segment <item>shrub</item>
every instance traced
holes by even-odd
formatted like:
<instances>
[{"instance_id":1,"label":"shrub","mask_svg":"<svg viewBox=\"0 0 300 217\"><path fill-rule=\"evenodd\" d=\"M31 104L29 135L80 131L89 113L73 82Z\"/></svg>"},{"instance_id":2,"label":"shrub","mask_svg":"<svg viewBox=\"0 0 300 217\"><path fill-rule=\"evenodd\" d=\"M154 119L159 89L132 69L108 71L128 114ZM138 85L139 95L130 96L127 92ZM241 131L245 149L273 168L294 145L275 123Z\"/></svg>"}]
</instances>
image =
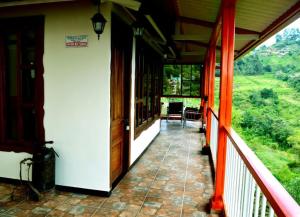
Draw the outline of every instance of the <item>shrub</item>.
<instances>
[{"instance_id":1,"label":"shrub","mask_svg":"<svg viewBox=\"0 0 300 217\"><path fill-rule=\"evenodd\" d=\"M288 191L294 198L299 204L300 202L300 177L295 177L291 179L290 179L288 183L287 182L286 187ZM296 187L297 186L299 187Z\"/></svg>"},{"instance_id":2,"label":"shrub","mask_svg":"<svg viewBox=\"0 0 300 217\"><path fill-rule=\"evenodd\" d=\"M251 111L247 111L243 114L240 126L245 129L249 129L255 134L259 136L266 136L270 138L274 141L278 143L278 146L282 149L287 149L292 147L292 145L289 141L288 139L291 134L291 132L290 128L286 122L276 116L276 113L267 113L267 112L263 110L259 111L249 110Z\"/></svg>"}]
</instances>

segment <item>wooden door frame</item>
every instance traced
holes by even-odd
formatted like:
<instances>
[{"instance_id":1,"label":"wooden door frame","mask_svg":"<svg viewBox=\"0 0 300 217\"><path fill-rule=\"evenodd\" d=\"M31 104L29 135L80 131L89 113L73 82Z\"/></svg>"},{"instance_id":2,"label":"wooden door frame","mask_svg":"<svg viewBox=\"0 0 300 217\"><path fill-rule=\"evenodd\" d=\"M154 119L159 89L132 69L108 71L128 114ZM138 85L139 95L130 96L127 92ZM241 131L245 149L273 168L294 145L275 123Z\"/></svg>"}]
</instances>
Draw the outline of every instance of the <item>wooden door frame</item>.
<instances>
[{"instance_id":1,"label":"wooden door frame","mask_svg":"<svg viewBox=\"0 0 300 217\"><path fill-rule=\"evenodd\" d=\"M110 104L110 162L109 160L110 166L110 186L111 188L115 187L128 170L130 166L131 142L131 135L132 131L131 126L131 117L132 117L131 113L132 91L131 93L132 87L132 64L131 66L132 58L132 54L133 50L132 49L133 45L131 41L131 47L127 49L132 52L126 58L126 54L124 59L130 59L130 62L125 64L125 68L128 68L124 72L124 90L126 90L128 100L125 100L125 93L124 96L124 103L123 107L124 115L124 119L128 118L128 123L125 123L125 127L126 129L126 125L129 125L129 132L124 128L124 133L123 137L124 141L122 161L123 166L121 175L114 181L112 179L111 169L112 137L112 104L113 100L112 99L113 95L112 92L114 89L112 84L112 80L111 78L110 85L110 97L111 95ZM112 12L111 39L111 46L113 43L113 22L115 22L113 16L118 17L117 21L118 20L122 22L124 26L128 26L128 30L131 31L131 27L125 23L119 15ZM125 118L126 110L128 110L128 117ZM112 76L112 70L111 73L110 79ZM133 35L132 38L133 41Z\"/></svg>"},{"instance_id":2,"label":"wooden door frame","mask_svg":"<svg viewBox=\"0 0 300 217\"><path fill-rule=\"evenodd\" d=\"M5 140L4 138L5 125L4 127L5 117L0 117L0 135L4 137L0 140L0 151L6 151L23 152L32 153L40 151L41 146L45 140L45 132L43 120L44 118L44 68L43 64L44 44L44 26L45 20L44 16L31 16L27 17L7 18L0 18L0 28L16 30L21 33L22 29L22 24L28 24L36 28L37 39L36 42L36 75L36 84L35 88L40 91L36 91L35 100L37 124L37 140L29 144L29 143L20 144L20 142L13 142ZM0 80L2 88L2 91L5 87L5 62L0 62ZM4 116L4 112L5 100L4 91L0 93L0 116ZM0 52L0 59L4 60L5 57L4 50ZM20 55L19 52L18 50L18 55Z\"/></svg>"}]
</instances>

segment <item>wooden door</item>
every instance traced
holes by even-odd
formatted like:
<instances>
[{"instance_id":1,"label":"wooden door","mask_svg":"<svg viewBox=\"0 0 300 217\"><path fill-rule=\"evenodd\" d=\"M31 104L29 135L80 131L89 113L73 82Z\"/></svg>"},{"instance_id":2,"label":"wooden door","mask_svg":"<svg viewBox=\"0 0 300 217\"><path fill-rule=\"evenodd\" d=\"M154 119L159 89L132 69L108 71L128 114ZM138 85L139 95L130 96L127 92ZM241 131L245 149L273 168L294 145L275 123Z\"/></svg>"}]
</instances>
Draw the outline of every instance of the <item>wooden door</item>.
<instances>
[{"instance_id":1,"label":"wooden door","mask_svg":"<svg viewBox=\"0 0 300 217\"><path fill-rule=\"evenodd\" d=\"M126 128L129 124L130 89L131 71L132 33L131 29L125 24L115 15L112 16L112 29L111 76L111 153L111 183L115 182L117 178L127 171L129 162L129 132Z\"/></svg>"},{"instance_id":2,"label":"wooden door","mask_svg":"<svg viewBox=\"0 0 300 217\"><path fill-rule=\"evenodd\" d=\"M40 145L44 140L43 117L43 103L44 97L42 56L43 54L43 18L39 17L34 17L30 18L23 18L0 21L0 26L3 30L0 34L0 42L1 46L0 51L0 116L0 131L1 136L0 143L2 150L14 151L18 152L22 151L31 152L38 151Z\"/></svg>"}]
</instances>

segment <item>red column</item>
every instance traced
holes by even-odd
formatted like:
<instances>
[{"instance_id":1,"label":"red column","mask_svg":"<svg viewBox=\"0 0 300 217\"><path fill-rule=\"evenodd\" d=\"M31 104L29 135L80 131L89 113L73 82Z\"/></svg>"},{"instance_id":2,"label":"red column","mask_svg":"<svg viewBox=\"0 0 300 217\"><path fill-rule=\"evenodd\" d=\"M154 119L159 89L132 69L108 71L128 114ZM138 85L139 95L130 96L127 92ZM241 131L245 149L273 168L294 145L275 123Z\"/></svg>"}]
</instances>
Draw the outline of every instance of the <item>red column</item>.
<instances>
[{"instance_id":1,"label":"red column","mask_svg":"<svg viewBox=\"0 0 300 217\"><path fill-rule=\"evenodd\" d=\"M206 122L207 106L207 101L206 103L204 99L205 97L206 95L207 97L208 87L208 79L209 63L207 56L205 59L204 67L204 71L203 88L203 92L201 101L201 105L203 108L203 118L204 116L203 120L205 124Z\"/></svg>"},{"instance_id":2,"label":"red column","mask_svg":"<svg viewBox=\"0 0 300 217\"><path fill-rule=\"evenodd\" d=\"M234 45L235 23L235 0L222 0L222 34L221 63L220 95L219 120L219 127L217 159L216 174L216 180L215 182L216 186L215 193L212 199L212 210L223 210L224 208L223 200L224 186L225 175L226 155L226 146L227 136L224 127L225 126L231 127L232 100L233 77L234 55Z\"/></svg>"},{"instance_id":3,"label":"red column","mask_svg":"<svg viewBox=\"0 0 300 217\"><path fill-rule=\"evenodd\" d=\"M205 88L205 77L206 73L205 73L207 69L207 65L206 58L205 58L203 66L203 70L201 76L201 87L200 85L201 93L201 99L200 106L202 107L204 106L204 102Z\"/></svg>"},{"instance_id":4,"label":"red column","mask_svg":"<svg viewBox=\"0 0 300 217\"><path fill-rule=\"evenodd\" d=\"M213 109L214 105L214 92L215 74L216 56L216 47L215 45L212 47L210 47L209 54L209 58L210 62L209 66L209 82L208 99L208 107L209 109ZM212 115L210 111L208 111L207 118L206 138L206 146L209 146L210 142L211 126L211 117Z\"/></svg>"}]
</instances>

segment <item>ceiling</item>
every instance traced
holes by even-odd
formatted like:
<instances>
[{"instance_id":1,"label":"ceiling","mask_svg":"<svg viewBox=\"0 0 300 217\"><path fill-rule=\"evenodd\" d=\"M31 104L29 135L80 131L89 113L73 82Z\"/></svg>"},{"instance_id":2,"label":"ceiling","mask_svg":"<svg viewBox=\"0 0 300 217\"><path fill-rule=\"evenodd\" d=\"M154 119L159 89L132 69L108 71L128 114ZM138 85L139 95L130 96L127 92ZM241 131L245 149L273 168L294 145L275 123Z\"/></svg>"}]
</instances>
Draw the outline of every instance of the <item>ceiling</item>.
<instances>
[{"instance_id":1,"label":"ceiling","mask_svg":"<svg viewBox=\"0 0 300 217\"><path fill-rule=\"evenodd\" d=\"M142 19L148 31L160 49L162 53L167 53L168 56L167 61L174 61L186 63L199 63L203 62L208 49L210 40L218 19L220 11L221 0L102 0L102 2L110 1L130 9L132 13L138 19ZM257 46L296 19L300 17L300 0L269 0L265 1L259 0L237 0L236 11L235 48L235 58L239 58L250 50ZM0 0L0 7L57 2L76 1L80 0ZM221 40L217 41L217 62L219 62L220 54ZM98 0L89 0L93 2Z\"/></svg>"},{"instance_id":2,"label":"ceiling","mask_svg":"<svg viewBox=\"0 0 300 217\"><path fill-rule=\"evenodd\" d=\"M208 48L211 36L216 24L220 11L221 0L141 0L143 6L148 8L148 14L153 15L153 19L165 34L165 37L172 46L176 54L176 61L189 63L192 62L203 62ZM300 0L270 0L266 1L258 0L238 0L236 7L235 52L235 59L240 57L270 37L300 16ZM217 62L220 58L221 40L218 40L217 47ZM170 52L169 53L169 61L175 61ZM156 16L161 10L164 15L160 16Z\"/></svg>"}]
</instances>

